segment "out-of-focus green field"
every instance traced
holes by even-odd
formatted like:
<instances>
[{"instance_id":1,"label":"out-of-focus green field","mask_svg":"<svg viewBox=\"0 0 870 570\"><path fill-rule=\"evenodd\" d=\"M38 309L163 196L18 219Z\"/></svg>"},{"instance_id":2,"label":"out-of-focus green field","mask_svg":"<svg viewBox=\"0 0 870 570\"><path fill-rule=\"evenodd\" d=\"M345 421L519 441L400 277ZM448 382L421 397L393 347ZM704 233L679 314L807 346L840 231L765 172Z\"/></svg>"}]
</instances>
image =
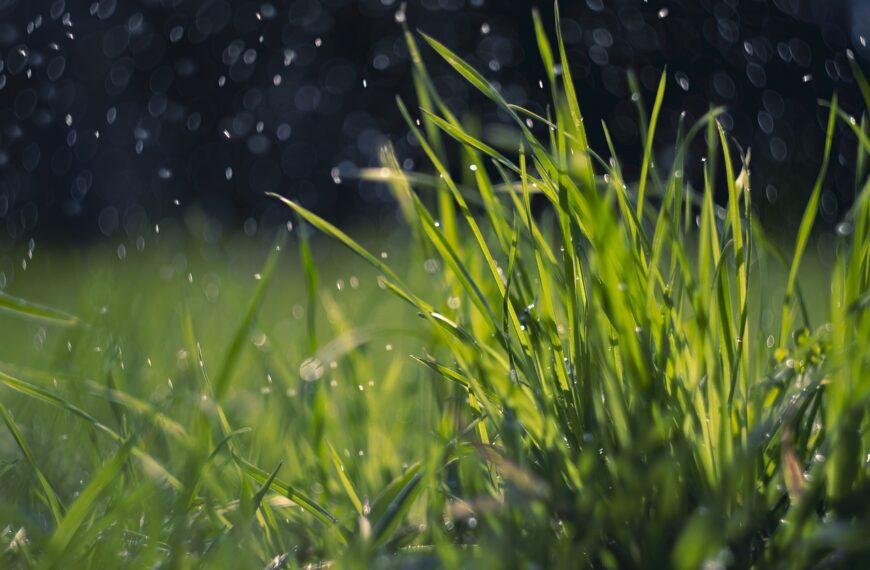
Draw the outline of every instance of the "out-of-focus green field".
<instances>
[{"instance_id":1,"label":"out-of-focus green field","mask_svg":"<svg viewBox=\"0 0 870 570\"><path fill-rule=\"evenodd\" d=\"M272 247L266 239L231 236L218 245L189 237L167 236L153 235L140 252L131 242L120 258L116 242L65 247L36 245L30 258L25 248L10 251L7 258L17 260L14 276L8 276L5 293L70 313L82 321L72 327L0 311L0 371L48 389L68 406L78 407L125 439L132 437L179 478L189 460L171 439L151 423L157 413L191 437L200 416L216 427L200 441L215 449L222 438L206 379L213 384L220 375L237 332L241 331L242 344L221 402L233 429L246 429L232 439L249 460L270 471L280 464L278 475L324 505L343 493L337 482L330 446L335 449L363 499L370 500L436 442L437 416L433 396L448 387L434 383L432 374L410 358L427 344L427 333L415 311L379 287L376 272L329 240L317 240L312 249L319 271L315 309L317 346L311 347L308 292L295 236L285 245L254 321L245 325L246 312L261 280L262 266ZM40 400L0 387L0 396L57 495L72 503L111 455L117 443L88 420ZM37 545L54 525L34 486L34 474L6 429L0 431L0 523L7 545L21 529ZM118 546L139 540L127 522L141 519L140 533L168 540L165 480L156 472L152 479L134 487L140 494L119 493L115 509L104 515L122 517L101 531ZM331 533L285 501L276 506L289 534L269 537L259 548L261 561L301 546L300 559L312 559L305 545L324 544ZM223 517L233 521L241 482L224 448L213 460L216 479L209 483ZM411 263L400 232L398 241L377 237L369 240L385 259L400 266ZM202 560L222 566L239 553L234 539ZM204 528L184 522L174 536L185 544L205 539ZM349 515L347 503L333 513L343 518ZM131 548L129 563L141 563ZM146 470L130 476L148 479ZM239 559L250 565L250 552Z\"/></svg>"}]
</instances>

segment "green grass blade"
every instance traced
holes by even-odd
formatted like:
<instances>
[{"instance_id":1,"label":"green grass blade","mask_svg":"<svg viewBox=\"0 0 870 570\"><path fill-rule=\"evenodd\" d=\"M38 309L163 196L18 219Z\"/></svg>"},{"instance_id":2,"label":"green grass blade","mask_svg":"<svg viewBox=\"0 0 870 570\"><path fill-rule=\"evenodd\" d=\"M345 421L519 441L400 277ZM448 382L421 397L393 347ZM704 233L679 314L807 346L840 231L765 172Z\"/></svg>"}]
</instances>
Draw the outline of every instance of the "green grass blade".
<instances>
[{"instance_id":1,"label":"green grass blade","mask_svg":"<svg viewBox=\"0 0 870 570\"><path fill-rule=\"evenodd\" d=\"M636 212L637 218L642 222L645 202L645 191L649 174L650 166L653 160L653 144L657 123L664 97L666 84L667 70L662 71L652 112L650 119L650 123L645 144L638 189Z\"/></svg>"},{"instance_id":2,"label":"green grass blade","mask_svg":"<svg viewBox=\"0 0 870 570\"><path fill-rule=\"evenodd\" d=\"M259 275L259 281L249 302L242 321L237 328L230 344L226 351L219 374L214 383L214 395L216 400L220 401L228 389L243 348L247 343L251 328L256 318L287 238L287 232L281 229L277 235L271 251Z\"/></svg>"},{"instance_id":3,"label":"green grass blade","mask_svg":"<svg viewBox=\"0 0 870 570\"><path fill-rule=\"evenodd\" d=\"M400 523L405 514L409 511L412 504L422 490L420 486L422 479L421 465L417 464L411 467L407 471L392 482L372 506L370 517L374 522L372 529L372 536L375 543L380 543L387 539L392 532Z\"/></svg>"},{"instance_id":4,"label":"green grass blade","mask_svg":"<svg viewBox=\"0 0 870 570\"><path fill-rule=\"evenodd\" d=\"M32 320L48 322L54 324L64 326L75 326L81 322L77 317L58 310L37 304L0 292L0 311L7 312L17 316Z\"/></svg>"},{"instance_id":5,"label":"green grass blade","mask_svg":"<svg viewBox=\"0 0 870 570\"><path fill-rule=\"evenodd\" d=\"M791 328L791 306L801 261L816 218L822 189L827 172L833 141L837 112L837 97L835 96L831 102L826 131L826 139L821 167L799 227L796 242L795 249L787 281L781 321L779 346L785 348L788 338L788 333Z\"/></svg>"},{"instance_id":6,"label":"green grass blade","mask_svg":"<svg viewBox=\"0 0 870 570\"><path fill-rule=\"evenodd\" d=\"M94 510L98 501L116 480L127 461L132 448L131 442L126 442L116 454L100 468L69 509L60 525L52 536L46 549L48 554L42 563L46 567L68 567L68 561L64 561L64 555L71 545L76 534L89 516L96 516Z\"/></svg>"},{"instance_id":7,"label":"green grass blade","mask_svg":"<svg viewBox=\"0 0 870 570\"><path fill-rule=\"evenodd\" d=\"M0 401L0 412L6 425L26 460L33 470L38 480L56 525L60 524L63 518L63 507L53 488L37 464L32 452L15 421L5 406Z\"/></svg>"},{"instance_id":8,"label":"green grass blade","mask_svg":"<svg viewBox=\"0 0 870 570\"><path fill-rule=\"evenodd\" d=\"M345 492L359 515L364 515L363 505L354 487L347 474L345 467L338 454L331 443L327 443L332 462L339 476L340 481Z\"/></svg>"}]
</instances>

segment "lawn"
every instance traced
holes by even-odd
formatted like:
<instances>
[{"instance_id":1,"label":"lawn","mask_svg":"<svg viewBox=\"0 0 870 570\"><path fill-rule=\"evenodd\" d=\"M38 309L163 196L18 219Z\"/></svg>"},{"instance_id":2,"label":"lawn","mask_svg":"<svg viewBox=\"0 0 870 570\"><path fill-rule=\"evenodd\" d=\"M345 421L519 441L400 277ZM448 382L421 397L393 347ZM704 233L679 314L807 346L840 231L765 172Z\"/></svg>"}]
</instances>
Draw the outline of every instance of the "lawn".
<instances>
[{"instance_id":1,"label":"lawn","mask_svg":"<svg viewBox=\"0 0 870 570\"><path fill-rule=\"evenodd\" d=\"M553 105L547 118L508 104L496 88L437 40L408 33L418 102L397 102L431 163L419 173L404 172L389 146L382 151L382 166L355 175L388 184L401 209L395 229L339 228L281 195L296 223L274 236L204 239L181 227L156 230L130 243L17 251L23 264L0 298L0 401L5 430L0 434L0 523L3 567L332 567L629 568L858 567L870 563L870 204L864 165L870 148L865 126L829 101L827 164L834 138L852 136L858 148L855 205L830 236L814 225L826 167L809 186L810 201L800 225L780 244L754 219L751 162L716 120L720 108L681 128L677 141L658 141L654 133L666 82L649 102L637 97L645 145L638 182L629 184L613 151L589 148L584 124L560 36L552 43L536 20ZM518 146L502 150L471 131L439 99L419 55L440 57L513 120ZM683 174L686 161L704 159L702 179L691 186ZM657 144L674 145L674 159L665 169L653 159ZM856 65L854 70L870 105L870 89Z\"/></svg>"}]
</instances>

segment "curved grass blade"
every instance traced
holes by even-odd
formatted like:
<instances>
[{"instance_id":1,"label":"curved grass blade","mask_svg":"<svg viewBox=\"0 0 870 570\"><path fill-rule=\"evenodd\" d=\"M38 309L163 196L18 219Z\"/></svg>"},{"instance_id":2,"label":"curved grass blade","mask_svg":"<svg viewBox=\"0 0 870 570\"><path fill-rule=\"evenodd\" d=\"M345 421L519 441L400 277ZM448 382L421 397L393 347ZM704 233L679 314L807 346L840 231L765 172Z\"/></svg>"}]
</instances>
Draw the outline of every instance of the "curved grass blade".
<instances>
[{"instance_id":1,"label":"curved grass blade","mask_svg":"<svg viewBox=\"0 0 870 570\"><path fill-rule=\"evenodd\" d=\"M263 483L260 489L253 497L252 505L254 513L260 506L263 499L270 489L278 472L283 465L283 461L280 461L267 480Z\"/></svg>"},{"instance_id":2,"label":"curved grass blade","mask_svg":"<svg viewBox=\"0 0 870 570\"><path fill-rule=\"evenodd\" d=\"M637 218L642 221L645 201L645 191L650 167L652 160L653 149L652 149L657 123L663 100L665 91L667 70L665 69L662 74L660 80L650 119L650 123L645 144L638 189L636 212Z\"/></svg>"},{"instance_id":3,"label":"curved grass blade","mask_svg":"<svg viewBox=\"0 0 870 570\"><path fill-rule=\"evenodd\" d=\"M340 481L345 492L359 515L364 515L364 511L362 502L347 474L343 463L331 443L326 443L334 466L339 476Z\"/></svg>"},{"instance_id":4,"label":"curved grass blade","mask_svg":"<svg viewBox=\"0 0 870 570\"><path fill-rule=\"evenodd\" d=\"M243 348L249 335L250 329L256 318L283 247L286 242L288 233L282 229L276 238L271 251L260 273L260 278L248 305L242 321L237 328L234 336L227 350L218 376L215 381L214 388L215 399L219 402L228 388Z\"/></svg>"},{"instance_id":5,"label":"curved grass blade","mask_svg":"<svg viewBox=\"0 0 870 570\"><path fill-rule=\"evenodd\" d=\"M119 434L77 406L59 397L40 387L25 381L10 376L4 372L0 372L0 383L16 391L60 409L65 410L90 423L93 427L109 436L112 440L123 444L126 440ZM134 456L142 462L145 469L150 473L158 475L176 490L181 489L183 484L175 477L153 457L138 447L133 446L131 452Z\"/></svg>"},{"instance_id":6,"label":"curved grass blade","mask_svg":"<svg viewBox=\"0 0 870 570\"><path fill-rule=\"evenodd\" d=\"M349 538L351 534L348 530L340 525L338 519L326 509L304 494L298 491L290 485L275 477L271 481L271 488L295 503L301 508L329 527L337 527L345 539ZM264 484L270 479L270 474L242 458L235 455L235 460L246 474L256 481Z\"/></svg>"},{"instance_id":7,"label":"curved grass blade","mask_svg":"<svg viewBox=\"0 0 870 570\"><path fill-rule=\"evenodd\" d=\"M28 463L34 471L38 480L53 517L56 525L60 524L63 518L63 507L52 486L38 466L30 448L13 418L5 406L0 401L0 413L15 441Z\"/></svg>"},{"instance_id":8,"label":"curved grass blade","mask_svg":"<svg viewBox=\"0 0 870 570\"><path fill-rule=\"evenodd\" d=\"M68 567L69 561L63 560L65 553L71 546L72 541L87 517L95 515L94 509L97 502L111 484L115 483L132 450L132 442L128 440L114 456L102 466L72 505L61 523L51 538L47 546L47 556L43 561L43 567Z\"/></svg>"},{"instance_id":9,"label":"curved grass blade","mask_svg":"<svg viewBox=\"0 0 870 570\"><path fill-rule=\"evenodd\" d=\"M370 517L375 521L372 530L373 543L378 544L384 542L397 527L421 491L420 485L422 478L421 464L418 463L409 468L405 473L392 481L372 506Z\"/></svg>"},{"instance_id":10,"label":"curved grass blade","mask_svg":"<svg viewBox=\"0 0 870 570\"><path fill-rule=\"evenodd\" d=\"M835 95L831 102L826 131L826 139L821 167L799 227L795 249L788 278L782 312L779 345L781 349L785 347L789 331L791 327L791 305L794 293L799 267L811 233L818 210L822 187L825 180L832 148L837 110L837 96Z\"/></svg>"}]
</instances>

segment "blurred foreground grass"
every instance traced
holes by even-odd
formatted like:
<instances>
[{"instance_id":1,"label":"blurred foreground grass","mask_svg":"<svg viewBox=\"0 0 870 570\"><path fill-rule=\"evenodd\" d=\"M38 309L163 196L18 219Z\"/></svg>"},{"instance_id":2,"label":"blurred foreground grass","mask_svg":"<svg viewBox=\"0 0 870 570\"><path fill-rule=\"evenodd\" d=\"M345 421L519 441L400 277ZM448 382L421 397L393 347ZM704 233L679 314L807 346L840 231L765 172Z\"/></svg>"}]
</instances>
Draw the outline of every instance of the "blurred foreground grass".
<instances>
[{"instance_id":1,"label":"blurred foreground grass","mask_svg":"<svg viewBox=\"0 0 870 570\"><path fill-rule=\"evenodd\" d=\"M203 454L219 449L220 433L209 433L202 423L219 422L211 385L221 373L237 332L241 331L242 344L222 407L235 428L245 428L234 437L248 458L271 469L281 464L280 476L320 503L329 504L342 490L336 483L332 447L364 499L372 498L438 440L432 428L438 423L431 374L408 358L428 342L416 316L379 288L375 272L329 242L316 243L313 254L323 265L318 284L316 350L311 352L308 295L295 241L278 256L272 282L250 327L243 320L262 278L263 262L272 249L261 240L234 237L219 246L178 236L167 241L156 236L141 252L131 248L120 260L114 244L69 250L37 247L31 259L24 249L16 252L29 266L17 272L4 293L75 314L80 323L72 325L0 311L0 372L51 391L52 400L5 390L0 398L64 508L83 492L120 441L132 438L148 455L106 511L95 514L100 547L87 562L98 567L128 563L143 566L166 557L173 532L182 549L199 555L218 529L236 519L241 481L228 456L213 457L207 489L225 491L194 508L196 521L179 517L177 529L168 517L175 505L162 466L176 477L198 458L188 456L196 445ZM28 540L42 545L55 524L35 474L6 430L0 436L0 522L9 543L22 528ZM256 560L266 561L279 552L292 552L301 560L317 559L324 546L341 540L285 499L273 497L283 530L251 550L240 551L235 538L212 546L200 562L226 568L234 560L246 567ZM407 263L407 251L379 238L381 255L399 264ZM329 508L344 520L351 511L346 507ZM315 352L322 361L315 366L302 366ZM23 551L6 552L6 564L20 557Z\"/></svg>"}]
</instances>

